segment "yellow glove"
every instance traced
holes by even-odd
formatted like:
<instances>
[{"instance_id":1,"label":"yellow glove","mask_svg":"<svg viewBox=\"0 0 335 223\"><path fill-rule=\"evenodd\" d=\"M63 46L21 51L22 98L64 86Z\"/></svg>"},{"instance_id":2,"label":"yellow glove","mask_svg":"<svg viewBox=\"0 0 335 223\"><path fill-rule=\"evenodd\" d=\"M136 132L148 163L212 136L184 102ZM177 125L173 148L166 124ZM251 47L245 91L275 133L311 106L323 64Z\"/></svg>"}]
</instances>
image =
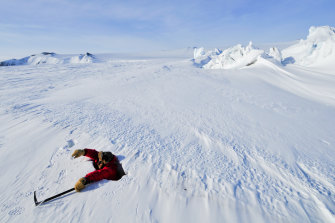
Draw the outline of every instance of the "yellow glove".
<instances>
[{"instance_id":1,"label":"yellow glove","mask_svg":"<svg viewBox=\"0 0 335 223\"><path fill-rule=\"evenodd\" d=\"M75 150L72 155L72 157L77 158L81 156L85 155L85 150L78 149L80 150Z\"/></svg>"},{"instance_id":2,"label":"yellow glove","mask_svg":"<svg viewBox=\"0 0 335 223\"><path fill-rule=\"evenodd\" d=\"M79 179L76 183L74 187L77 192L79 192L83 189L85 188L86 181L87 181L85 177L83 177Z\"/></svg>"}]
</instances>

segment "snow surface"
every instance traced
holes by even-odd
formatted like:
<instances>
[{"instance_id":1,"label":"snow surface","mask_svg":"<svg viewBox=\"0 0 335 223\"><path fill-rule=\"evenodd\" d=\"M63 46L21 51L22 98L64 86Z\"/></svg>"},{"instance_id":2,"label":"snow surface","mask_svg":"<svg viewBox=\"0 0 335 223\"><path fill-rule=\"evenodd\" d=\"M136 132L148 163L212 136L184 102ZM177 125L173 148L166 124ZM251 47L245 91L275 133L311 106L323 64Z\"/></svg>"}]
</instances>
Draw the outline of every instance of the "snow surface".
<instances>
[{"instance_id":1,"label":"snow surface","mask_svg":"<svg viewBox=\"0 0 335 223\"><path fill-rule=\"evenodd\" d=\"M167 52L168 56L140 56L94 55L100 63L63 63L0 67L0 156L1 180L0 217L2 222L213 222L335 222L335 118L335 72L315 67L276 63L263 55L246 57L258 59L251 66L244 66L246 58L240 59L238 67L243 69L201 69L180 52ZM72 188L77 180L94 169L86 157L71 159L72 150L86 148L113 152L118 156L128 174L119 181L102 181L90 185L81 193L74 192L35 208L32 195L35 190L39 201ZM237 48L236 54L249 52L242 46ZM208 56L220 55L225 51L216 50ZM203 56L208 52L200 50L195 55ZM272 59L280 54L274 49Z\"/></svg>"}]
</instances>

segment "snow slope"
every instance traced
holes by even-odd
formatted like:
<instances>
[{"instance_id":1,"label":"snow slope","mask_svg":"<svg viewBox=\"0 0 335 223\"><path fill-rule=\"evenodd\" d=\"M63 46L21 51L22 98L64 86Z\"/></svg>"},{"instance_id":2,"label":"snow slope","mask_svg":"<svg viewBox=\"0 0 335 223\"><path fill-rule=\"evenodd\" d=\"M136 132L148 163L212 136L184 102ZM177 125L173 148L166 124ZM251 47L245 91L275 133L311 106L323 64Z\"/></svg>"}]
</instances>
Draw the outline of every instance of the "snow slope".
<instances>
[{"instance_id":1,"label":"snow slope","mask_svg":"<svg viewBox=\"0 0 335 223\"><path fill-rule=\"evenodd\" d=\"M162 54L139 56L95 55L99 63L41 63L37 66L0 66L0 177L0 217L2 222L215 222L335 222L335 118L335 72L320 66L304 66L297 64L288 64L284 66L279 62L281 55L279 50L273 49L270 56L257 55L257 61L250 66L242 66L247 60L242 56L237 64L228 65L240 69L202 69L194 65L188 50ZM77 180L93 170L92 164L85 157L71 159L72 151L86 147L113 152L118 156L128 174L119 181L102 181L90 185L81 193L74 192L35 208L32 194L35 190L39 201L72 188ZM199 60L208 53L202 49L194 52ZM238 47L236 55L248 55L245 47ZM225 51L216 50L206 56L216 57ZM70 58L65 55L57 55L56 58Z\"/></svg>"},{"instance_id":2,"label":"snow slope","mask_svg":"<svg viewBox=\"0 0 335 223\"><path fill-rule=\"evenodd\" d=\"M0 216L3 222L34 222L39 221L66 222L252 222L331 222L335 220L334 156L335 75L296 66L280 67L264 59L252 66L237 70L207 70L194 67L188 58L157 58L150 59L111 60L105 63L79 64L63 64L32 66L0 67L0 155L1 181ZM129 174L117 182L103 181L92 185L80 193L73 193L38 207L33 204L33 191L37 190L37 198L41 200L71 188L78 179L94 169L85 157L72 160L70 156L73 150L85 147L111 151L119 156Z\"/></svg>"}]
</instances>

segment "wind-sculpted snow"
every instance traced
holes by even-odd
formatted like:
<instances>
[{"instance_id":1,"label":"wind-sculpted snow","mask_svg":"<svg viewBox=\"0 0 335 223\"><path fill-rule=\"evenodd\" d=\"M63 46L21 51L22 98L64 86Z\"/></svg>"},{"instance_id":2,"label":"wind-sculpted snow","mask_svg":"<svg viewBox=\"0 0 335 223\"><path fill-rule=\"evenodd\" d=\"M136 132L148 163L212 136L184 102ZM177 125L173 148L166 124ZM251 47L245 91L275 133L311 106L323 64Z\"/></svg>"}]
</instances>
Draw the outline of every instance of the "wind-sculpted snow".
<instances>
[{"instance_id":1,"label":"wind-sculpted snow","mask_svg":"<svg viewBox=\"0 0 335 223\"><path fill-rule=\"evenodd\" d=\"M309 30L309 34L306 40L301 40L297 43L284 49L281 51L277 48L275 46L270 48L268 52L255 48L250 41L248 46L244 47L240 44L233 47L222 50L218 49L206 51L204 48L194 48L194 54L193 61L196 66L207 69L233 69L247 67L260 61L259 58L265 59L279 66L291 64L295 64L303 66L312 66L330 70L331 69L335 68L335 28L327 26L322 26L320 27L311 27Z\"/></svg>"},{"instance_id":2,"label":"wind-sculpted snow","mask_svg":"<svg viewBox=\"0 0 335 223\"><path fill-rule=\"evenodd\" d=\"M287 58L286 60L290 59L291 63L293 63L304 66L319 66L319 65L323 66L332 65L334 68L335 54L335 28L327 26L323 26L319 27L311 27L308 34L307 39L298 41L300 42L287 48L282 51L283 57L284 59Z\"/></svg>"},{"instance_id":3,"label":"wind-sculpted snow","mask_svg":"<svg viewBox=\"0 0 335 223\"><path fill-rule=\"evenodd\" d=\"M216 49L212 51L205 52L203 48L197 49L197 47L194 51L194 63L203 68L208 69L226 69L239 68L253 64L256 62L258 57L264 53L264 51L259 49L254 48L251 41L248 46L244 47L239 44L233 47L223 50L223 51Z\"/></svg>"},{"instance_id":4,"label":"wind-sculpted snow","mask_svg":"<svg viewBox=\"0 0 335 223\"><path fill-rule=\"evenodd\" d=\"M335 203L335 138L335 76L315 69L296 66L280 66L260 56L249 69L213 70L194 67L187 58L158 57L118 58L114 57L100 63L76 64L46 64L42 66L0 67L0 160L1 176L0 219L5 222L73 222L335 222ZM72 151L86 147L113 152L118 156L128 174L119 181L101 181L90 185L82 192L69 194L35 208L33 199L34 190L39 201L72 188L77 180L94 169L85 157L70 159ZM281 57L274 48L271 59ZM207 52L200 50L195 55L204 56ZM209 55L214 56L223 52L218 50Z\"/></svg>"},{"instance_id":5,"label":"wind-sculpted snow","mask_svg":"<svg viewBox=\"0 0 335 223\"><path fill-rule=\"evenodd\" d=\"M276 63L279 64L281 64L283 59L282 60L282 55L280 50L279 49L275 47L271 47L269 50L267 59L271 60Z\"/></svg>"},{"instance_id":6,"label":"wind-sculpted snow","mask_svg":"<svg viewBox=\"0 0 335 223\"><path fill-rule=\"evenodd\" d=\"M0 62L0 66L10 66L25 65L29 65L50 64L66 64L71 63L69 64L84 63L92 63L95 61L95 57L91 54L90 53L82 54L77 56L59 55L54 53L42 52L44 53L29 56L21 59L13 59Z\"/></svg>"}]
</instances>

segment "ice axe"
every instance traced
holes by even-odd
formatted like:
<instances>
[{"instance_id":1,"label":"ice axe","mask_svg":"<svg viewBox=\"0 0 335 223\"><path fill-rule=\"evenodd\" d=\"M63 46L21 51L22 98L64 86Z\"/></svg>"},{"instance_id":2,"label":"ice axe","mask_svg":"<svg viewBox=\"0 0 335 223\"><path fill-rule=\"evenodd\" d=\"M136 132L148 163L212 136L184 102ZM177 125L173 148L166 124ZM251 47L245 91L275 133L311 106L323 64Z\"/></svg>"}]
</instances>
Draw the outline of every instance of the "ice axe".
<instances>
[{"instance_id":1,"label":"ice axe","mask_svg":"<svg viewBox=\"0 0 335 223\"><path fill-rule=\"evenodd\" d=\"M47 202L63 195L75 190L75 188L72 188L68 190L53 196L46 199L42 201L38 202L36 196L36 191L34 191L34 201L36 206L37 206L43 203Z\"/></svg>"}]
</instances>

